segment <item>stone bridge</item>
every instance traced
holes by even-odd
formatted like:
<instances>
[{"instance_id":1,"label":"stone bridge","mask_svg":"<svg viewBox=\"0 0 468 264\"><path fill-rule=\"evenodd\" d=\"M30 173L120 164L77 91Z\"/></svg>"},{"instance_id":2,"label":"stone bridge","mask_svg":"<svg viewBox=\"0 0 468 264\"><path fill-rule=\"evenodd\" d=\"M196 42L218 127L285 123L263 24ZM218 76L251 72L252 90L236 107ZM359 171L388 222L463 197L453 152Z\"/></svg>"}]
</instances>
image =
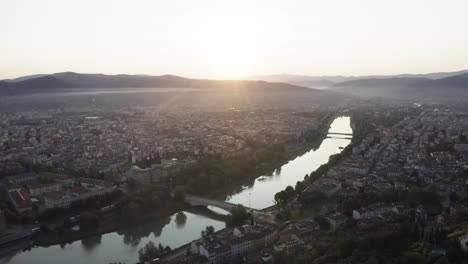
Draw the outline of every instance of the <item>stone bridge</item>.
<instances>
[{"instance_id":1,"label":"stone bridge","mask_svg":"<svg viewBox=\"0 0 468 264\"><path fill-rule=\"evenodd\" d=\"M205 198L195 196L187 194L186 196L185 194L185 201L189 204L193 206L211 206L215 207L220 208L229 212L235 207L239 205L223 201L216 200ZM249 211L253 211L255 210L250 208L244 207Z\"/></svg>"},{"instance_id":2,"label":"stone bridge","mask_svg":"<svg viewBox=\"0 0 468 264\"><path fill-rule=\"evenodd\" d=\"M223 201L199 197L187 194L185 196L185 201L189 204L193 206L211 206L215 207L220 208L229 212L235 207L239 205ZM257 209L249 208L244 206L245 209L254 217L256 221L262 222L266 222L271 224L275 224L275 219L272 213L263 212Z\"/></svg>"}]
</instances>

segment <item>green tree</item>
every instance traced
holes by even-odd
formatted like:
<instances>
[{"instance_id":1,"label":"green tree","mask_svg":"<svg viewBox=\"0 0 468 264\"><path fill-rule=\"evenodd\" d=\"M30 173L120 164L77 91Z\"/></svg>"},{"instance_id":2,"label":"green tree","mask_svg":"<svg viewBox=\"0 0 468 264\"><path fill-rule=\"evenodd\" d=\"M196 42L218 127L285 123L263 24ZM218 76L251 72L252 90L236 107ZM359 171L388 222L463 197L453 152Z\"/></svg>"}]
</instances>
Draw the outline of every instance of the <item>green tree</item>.
<instances>
[{"instance_id":1,"label":"green tree","mask_svg":"<svg viewBox=\"0 0 468 264\"><path fill-rule=\"evenodd\" d=\"M299 180L296 184L295 189L296 194L299 194L306 189L306 186L304 182L300 181Z\"/></svg>"},{"instance_id":2,"label":"green tree","mask_svg":"<svg viewBox=\"0 0 468 264\"><path fill-rule=\"evenodd\" d=\"M158 195L154 195L151 200L151 204L153 208L157 208L161 206L161 200Z\"/></svg>"},{"instance_id":3,"label":"green tree","mask_svg":"<svg viewBox=\"0 0 468 264\"><path fill-rule=\"evenodd\" d=\"M211 225L210 225L206 227L205 232L206 230L206 235L209 236L210 236L214 235L215 231L215 228Z\"/></svg>"},{"instance_id":4,"label":"green tree","mask_svg":"<svg viewBox=\"0 0 468 264\"><path fill-rule=\"evenodd\" d=\"M126 205L125 205L121 213L123 221L127 223L127 224L131 224L136 223L136 221L140 218L142 214L142 210L140 204L136 202L130 202Z\"/></svg>"},{"instance_id":5,"label":"green tree","mask_svg":"<svg viewBox=\"0 0 468 264\"><path fill-rule=\"evenodd\" d=\"M436 262L434 263L437 264L448 264L450 263L446 256L441 256L443 257L438 258Z\"/></svg>"},{"instance_id":6,"label":"green tree","mask_svg":"<svg viewBox=\"0 0 468 264\"><path fill-rule=\"evenodd\" d=\"M417 187L410 188L408 192L408 202L415 204L433 204L438 202L437 191L435 186L432 185L425 188Z\"/></svg>"},{"instance_id":7,"label":"green tree","mask_svg":"<svg viewBox=\"0 0 468 264\"><path fill-rule=\"evenodd\" d=\"M97 213L89 211L85 211L80 214L80 230L84 231L88 231L95 230L99 225L99 217L97 214Z\"/></svg>"},{"instance_id":8,"label":"green tree","mask_svg":"<svg viewBox=\"0 0 468 264\"><path fill-rule=\"evenodd\" d=\"M240 204L231 209L231 213L227 220L227 224L231 226L235 226L240 224L242 223L249 218L249 215L247 211L243 205Z\"/></svg>"},{"instance_id":9,"label":"green tree","mask_svg":"<svg viewBox=\"0 0 468 264\"><path fill-rule=\"evenodd\" d=\"M140 262L151 261L159 257L164 254L171 252L171 248L167 246L163 247L160 243L157 247L154 243L155 242L150 241L142 248L138 251L139 259Z\"/></svg>"},{"instance_id":10,"label":"green tree","mask_svg":"<svg viewBox=\"0 0 468 264\"><path fill-rule=\"evenodd\" d=\"M361 201L356 198L352 197L348 198L346 198L341 204L341 208L343 212L349 215L351 215L353 210L357 209L361 207Z\"/></svg>"},{"instance_id":11,"label":"green tree","mask_svg":"<svg viewBox=\"0 0 468 264\"><path fill-rule=\"evenodd\" d=\"M408 252L403 255L401 263L406 264L425 264L427 263L425 257L422 255L418 253L414 252Z\"/></svg>"},{"instance_id":12,"label":"green tree","mask_svg":"<svg viewBox=\"0 0 468 264\"><path fill-rule=\"evenodd\" d=\"M318 191L314 190L312 191L308 191L301 193L298 198L299 202L305 207L309 207L319 202L324 200L327 197L322 193Z\"/></svg>"},{"instance_id":13,"label":"green tree","mask_svg":"<svg viewBox=\"0 0 468 264\"><path fill-rule=\"evenodd\" d=\"M176 222L176 224L180 226L185 224L186 222L187 217L184 212L181 212L177 213L175 220Z\"/></svg>"},{"instance_id":14,"label":"green tree","mask_svg":"<svg viewBox=\"0 0 468 264\"><path fill-rule=\"evenodd\" d=\"M185 199L185 191L183 186L176 186L174 190L174 199L177 201L184 201Z\"/></svg>"}]
</instances>

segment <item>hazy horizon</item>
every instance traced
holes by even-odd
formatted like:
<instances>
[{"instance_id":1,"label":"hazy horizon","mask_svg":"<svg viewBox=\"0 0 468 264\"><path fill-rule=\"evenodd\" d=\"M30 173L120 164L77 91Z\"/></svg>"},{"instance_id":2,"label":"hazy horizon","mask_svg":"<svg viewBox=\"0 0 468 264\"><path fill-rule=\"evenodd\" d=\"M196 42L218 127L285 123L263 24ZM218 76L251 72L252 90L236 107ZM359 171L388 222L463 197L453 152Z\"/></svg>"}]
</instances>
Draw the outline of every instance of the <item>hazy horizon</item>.
<instances>
[{"instance_id":1,"label":"hazy horizon","mask_svg":"<svg viewBox=\"0 0 468 264\"><path fill-rule=\"evenodd\" d=\"M390 74L375 74L371 73L360 75L346 75L342 74L328 75L297 74L284 72L280 73L260 74L256 74L244 76L240 76L229 78L220 78L212 77L214 78L200 76L198 77L194 77L171 73L154 74L142 73L137 73L131 74L122 72L120 73L93 72L83 72L69 71L67 70L63 71L42 73L40 72L0 79L1 80L12 80L17 78L38 75L50 75L60 73L71 72L79 74L100 74L113 76L118 75L150 76L158 76L171 75L186 78L200 79L215 80L255 80L251 78L259 77L278 76L285 75L303 77L361 77L384 76L393 76L404 75L408 74L411 75L439 73L446 73L463 71L468 70L468 66L467 68L452 70L454 71L445 71L419 72L410 72L412 73L405 72Z\"/></svg>"},{"instance_id":2,"label":"hazy horizon","mask_svg":"<svg viewBox=\"0 0 468 264\"><path fill-rule=\"evenodd\" d=\"M238 1L234 2L214 1L83 1L75 2L52 0L39 1L7 0L1 4L3 12L0 21L2 40L0 47L0 79L7 79L33 74L69 71L84 73L164 75L171 74L193 78L220 79L233 79L255 75L288 74L317 76L328 75L340 75L349 76L411 74L458 71L468 68L468 34L464 34L468 25L464 10L468 10L468 2L459 0L447 1L436 0L426 1L287 1Z\"/></svg>"}]
</instances>

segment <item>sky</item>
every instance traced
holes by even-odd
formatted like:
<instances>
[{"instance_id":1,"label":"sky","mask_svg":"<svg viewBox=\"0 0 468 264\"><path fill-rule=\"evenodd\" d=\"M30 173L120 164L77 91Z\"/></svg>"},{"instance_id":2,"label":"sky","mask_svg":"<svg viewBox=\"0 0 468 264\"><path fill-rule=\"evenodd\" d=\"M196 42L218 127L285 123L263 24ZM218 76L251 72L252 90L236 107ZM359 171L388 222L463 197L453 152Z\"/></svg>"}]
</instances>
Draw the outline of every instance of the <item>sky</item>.
<instances>
[{"instance_id":1,"label":"sky","mask_svg":"<svg viewBox=\"0 0 468 264\"><path fill-rule=\"evenodd\" d=\"M233 1L217 0L134 0L130 1L108 0L0 0L0 79L16 77L31 74L71 71L86 73L129 74L174 74L188 77L230 79L253 75L288 73L304 75L352 75L422 73L468 69L468 0L328 0L324 1L304 0L277 1L273 0L237 0Z\"/></svg>"}]
</instances>

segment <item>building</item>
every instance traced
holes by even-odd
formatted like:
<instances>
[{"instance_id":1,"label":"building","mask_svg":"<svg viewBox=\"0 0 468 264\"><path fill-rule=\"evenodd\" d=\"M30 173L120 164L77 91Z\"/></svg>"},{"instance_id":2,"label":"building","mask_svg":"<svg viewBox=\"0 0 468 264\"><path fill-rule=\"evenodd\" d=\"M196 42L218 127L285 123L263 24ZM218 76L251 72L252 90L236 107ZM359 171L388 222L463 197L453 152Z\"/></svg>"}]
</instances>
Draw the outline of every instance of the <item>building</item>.
<instances>
[{"instance_id":1,"label":"building","mask_svg":"<svg viewBox=\"0 0 468 264\"><path fill-rule=\"evenodd\" d=\"M116 187L115 185L109 182L94 179L86 178L78 178L74 180L76 186L64 188L62 190L58 191L49 192L44 195L44 204L46 208L68 208L71 204L75 202L85 200L94 197L102 196L110 193L114 191Z\"/></svg>"},{"instance_id":2,"label":"building","mask_svg":"<svg viewBox=\"0 0 468 264\"><path fill-rule=\"evenodd\" d=\"M24 184L33 181L37 180L39 178L38 174L37 174L33 172L28 172L24 173L8 176L5 177L5 181L7 182L19 184Z\"/></svg>"},{"instance_id":3,"label":"building","mask_svg":"<svg viewBox=\"0 0 468 264\"><path fill-rule=\"evenodd\" d=\"M459 238L461 248L464 252L468 252L468 233Z\"/></svg>"},{"instance_id":4,"label":"building","mask_svg":"<svg viewBox=\"0 0 468 264\"><path fill-rule=\"evenodd\" d=\"M348 221L349 220L348 217L340 213L335 213L325 217L325 218L330 225L330 229L333 231L337 230L343 227Z\"/></svg>"},{"instance_id":5,"label":"building","mask_svg":"<svg viewBox=\"0 0 468 264\"><path fill-rule=\"evenodd\" d=\"M23 214L30 212L32 209L32 202L29 194L25 189L21 188L22 189L13 189L8 191L7 193L10 201L18 213Z\"/></svg>"},{"instance_id":6,"label":"building","mask_svg":"<svg viewBox=\"0 0 468 264\"><path fill-rule=\"evenodd\" d=\"M32 182L27 185L29 191L31 196L39 196L45 194L45 193L54 192L60 191L62 188L62 184L60 183L42 184L38 182Z\"/></svg>"},{"instance_id":7,"label":"building","mask_svg":"<svg viewBox=\"0 0 468 264\"><path fill-rule=\"evenodd\" d=\"M219 237L212 236L203 238L197 241L193 241L191 244L191 253L196 255L203 256L207 259L207 263L217 264L218 263L225 263L231 259L243 257L255 250L263 248L271 245L275 242L279 232L272 226L266 225L246 225L234 228L232 233L219 234Z\"/></svg>"}]
</instances>

